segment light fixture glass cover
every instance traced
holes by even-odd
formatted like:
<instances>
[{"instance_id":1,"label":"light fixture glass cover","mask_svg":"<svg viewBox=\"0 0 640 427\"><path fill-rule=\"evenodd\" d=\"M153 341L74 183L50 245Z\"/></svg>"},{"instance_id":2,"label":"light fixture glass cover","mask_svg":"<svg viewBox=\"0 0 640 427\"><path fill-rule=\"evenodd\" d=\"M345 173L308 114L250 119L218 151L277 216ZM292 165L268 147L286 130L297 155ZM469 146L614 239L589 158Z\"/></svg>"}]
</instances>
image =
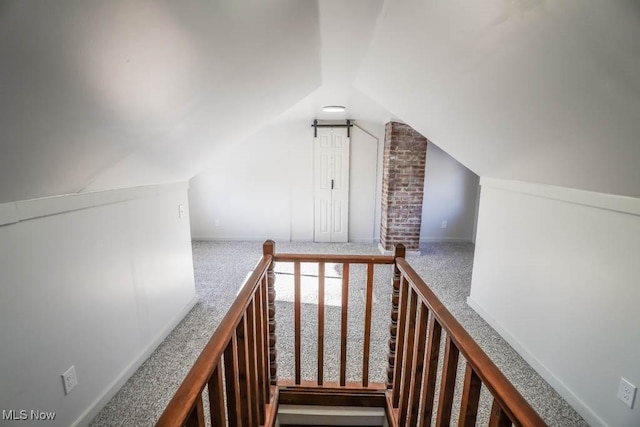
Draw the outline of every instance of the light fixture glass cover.
<instances>
[{"instance_id":1,"label":"light fixture glass cover","mask_svg":"<svg viewBox=\"0 0 640 427\"><path fill-rule=\"evenodd\" d=\"M330 106L326 106L322 107L322 110L325 112L343 112L347 109L344 106L334 105Z\"/></svg>"}]
</instances>

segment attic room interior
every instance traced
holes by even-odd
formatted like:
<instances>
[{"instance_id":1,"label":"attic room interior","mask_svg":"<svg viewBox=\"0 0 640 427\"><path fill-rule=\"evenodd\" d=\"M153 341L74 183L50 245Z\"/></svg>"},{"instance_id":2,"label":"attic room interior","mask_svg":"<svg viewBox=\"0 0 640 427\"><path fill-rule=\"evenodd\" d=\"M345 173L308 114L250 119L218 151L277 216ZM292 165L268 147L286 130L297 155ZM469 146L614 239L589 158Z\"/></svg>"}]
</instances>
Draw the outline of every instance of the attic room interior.
<instances>
[{"instance_id":1,"label":"attic room interior","mask_svg":"<svg viewBox=\"0 0 640 427\"><path fill-rule=\"evenodd\" d=\"M627 0L598 2L527 0L439 1L348 0L185 1L147 0L70 1L7 0L0 2L0 388L1 425L14 425L21 410L55 411L53 426L88 426L160 345L200 353L183 342L165 342L204 301L199 285L210 264L227 265L229 272L216 277L229 305L212 309L221 320L246 275L261 257L263 241L274 239L278 251L334 247L375 256L394 248L384 244L385 152L390 127L404 126L427 141L423 170L415 185L424 185L414 238L417 246L407 262L428 263L439 256L436 248L466 248L469 270L453 281L469 276L460 309L467 310L503 340L585 423L592 426L635 427L640 425L636 388L640 383L640 282L640 4ZM314 123L350 123L344 243L318 243ZM76 389L66 394L61 375L74 366ZM177 389L182 377L167 385L150 378L144 387ZM215 250L223 243L235 248L234 257ZM343 112L323 112L322 106L345 106ZM156 405L142 396L137 408Z\"/></svg>"}]
</instances>

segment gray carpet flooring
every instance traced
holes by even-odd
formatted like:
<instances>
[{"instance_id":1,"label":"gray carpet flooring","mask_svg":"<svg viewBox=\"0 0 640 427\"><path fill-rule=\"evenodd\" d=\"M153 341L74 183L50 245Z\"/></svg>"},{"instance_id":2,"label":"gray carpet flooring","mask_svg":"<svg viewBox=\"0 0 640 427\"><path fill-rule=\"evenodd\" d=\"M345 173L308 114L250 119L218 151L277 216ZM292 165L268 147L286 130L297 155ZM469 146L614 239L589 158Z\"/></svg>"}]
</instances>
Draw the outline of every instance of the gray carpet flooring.
<instances>
[{"instance_id":1,"label":"gray carpet flooring","mask_svg":"<svg viewBox=\"0 0 640 427\"><path fill-rule=\"evenodd\" d=\"M153 426L155 422L233 301L238 290L261 255L262 245L258 242L197 242L193 243L194 270L198 303L185 318L93 420L91 426ZM550 426L587 426L586 422L490 327L466 303L470 288L473 259L473 245L469 243L430 243L421 245L421 256L408 256L408 260L452 313ZM370 369L370 381L385 382L391 287L391 271L389 266L377 266L375 272ZM293 265L280 263L276 266L278 374L280 378L293 378ZM338 380L342 267L328 265L326 271L325 322L325 382ZM302 379L316 379L317 339L317 268L303 263L302 298ZM366 273L364 266L352 266L350 270L349 315L348 330L349 338L347 380L361 379L362 363L364 293ZM348 243L342 244L277 243L277 252L317 253L379 254L376 245ZM486 417L490 398L483 392L480 418ZM465 371L461 363L459 377Z\"/></svg>"}]
</instances>

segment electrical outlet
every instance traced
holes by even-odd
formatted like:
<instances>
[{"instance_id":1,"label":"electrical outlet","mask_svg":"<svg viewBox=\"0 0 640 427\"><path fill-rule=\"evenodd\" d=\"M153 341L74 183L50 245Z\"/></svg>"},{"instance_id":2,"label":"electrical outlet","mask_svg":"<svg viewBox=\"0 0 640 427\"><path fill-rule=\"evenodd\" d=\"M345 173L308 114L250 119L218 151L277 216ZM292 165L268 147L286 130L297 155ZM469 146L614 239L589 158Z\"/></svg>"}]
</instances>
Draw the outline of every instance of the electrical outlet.
<instances>
[{"instance_id":1,"label":"electrical outlet","mask_svg":"<svg viewBox=\"0 0 640 427\"><path fill-rule=\"evenodd\" d=\"M636 387L623 378L621 378L617 396L619 400L620 400L627 406L632 409L633 409L634 402L637 389Z\"/></svg>"},{"instance_id":2,"label":"electrical outlet","mask_svg":"<svg viewBox=\"0 0 640 427\"><path fill-rule=\"evenodd\" d=\"M441 226L442 230L443 229L447 228L448 223L447 223L446 219L445 221L442 221Z\"/></svg>"},{"instance_id":3,"label":"electrical outlet","mask_svg":"<svg viewBox=\"0 0 640 427\"><path fill-rule=\"evenodd\" d=\"M182 219L184 217L185 213L185 208L183 204L179 204L178 208L179 218L180 219Z\"/></svg>"},{"instance_id":4,"label":"electrical outlet","mask_svg":"<svg viewBox=\"0 0 640 427\"><path fill-rule=\"evenodd\" d=\"M78 384L78 381L74 365L73 367L72 365L67 371L62 374L63 385L65 391L65 395L70 393Z\"/></svg>"}]
</instances>

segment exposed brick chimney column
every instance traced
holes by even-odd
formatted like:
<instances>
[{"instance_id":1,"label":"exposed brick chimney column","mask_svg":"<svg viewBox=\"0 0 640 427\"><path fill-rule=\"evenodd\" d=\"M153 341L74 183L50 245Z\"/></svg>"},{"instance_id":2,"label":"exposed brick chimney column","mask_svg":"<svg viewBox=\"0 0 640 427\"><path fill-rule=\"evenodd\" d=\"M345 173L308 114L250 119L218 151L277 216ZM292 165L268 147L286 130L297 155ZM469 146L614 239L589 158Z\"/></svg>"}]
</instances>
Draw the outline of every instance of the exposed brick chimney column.
<instances>
[{"instance_id":1,"label":"exposed brick chimney column","mask_svg":"<svg viewBox=\"0 0 640 427\"><path fill-rule=\"evenodd\" d=\"M419 251L419 242L421 222L427 145L427 139L408 125L396 122L388 122L385 128L385 138L383 160L382 202L381 221L381 245L386 251L393 250L394 245L401 243L405 245L407 250Z\"/></svg>"}]
</instances>

